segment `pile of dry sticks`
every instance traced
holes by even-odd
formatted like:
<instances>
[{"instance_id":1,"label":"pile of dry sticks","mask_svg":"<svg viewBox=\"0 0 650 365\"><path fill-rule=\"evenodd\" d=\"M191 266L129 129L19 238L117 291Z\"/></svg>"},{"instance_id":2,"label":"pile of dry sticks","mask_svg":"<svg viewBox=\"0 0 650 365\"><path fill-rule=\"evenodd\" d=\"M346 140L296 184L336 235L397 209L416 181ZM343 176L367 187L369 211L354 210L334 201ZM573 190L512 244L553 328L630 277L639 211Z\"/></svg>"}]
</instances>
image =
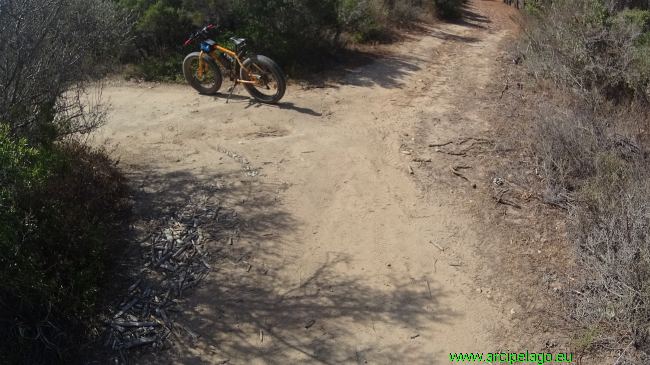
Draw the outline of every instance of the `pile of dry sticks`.
<instances>
[{"instance_id":1,"label":"pile of dry sticks","mask_svg":"<svg viewBox=\"0 0 650 365\"><path fill-rule=\"evenodd\" d=\"M188 289L195 286L208 275L211 269L208 259L205 234L201 227L206 223L218 219L219 209L205 206L197 207L190 204L174 216L163 220L161 225L144 243L144 266L135 281L127 290L127 294L115 309L108 322L104 345L117 352L120 358L125 359L125 352L134 348L147 345L157 348L161 348L178 336L188 336L195 341L199 336L182 324L174 321L174 312L181 312L180 301Z\"/></svg>"}]
</instances>

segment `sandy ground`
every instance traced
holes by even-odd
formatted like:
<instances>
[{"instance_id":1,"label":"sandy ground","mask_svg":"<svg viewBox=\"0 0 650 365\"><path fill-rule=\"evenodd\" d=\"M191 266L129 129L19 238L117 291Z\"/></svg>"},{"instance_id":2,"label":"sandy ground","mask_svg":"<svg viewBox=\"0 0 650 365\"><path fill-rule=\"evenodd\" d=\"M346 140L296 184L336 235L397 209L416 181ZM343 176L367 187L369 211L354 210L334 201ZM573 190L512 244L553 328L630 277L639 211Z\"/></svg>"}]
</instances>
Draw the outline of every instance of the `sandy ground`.
<instances>
[{"instance_id":1,"label":"sandy ground","mask_svg":"<svg viewBox=\"0 0 650 365\"><path fill-rule=\"evenodd\" d=\"M469 182L450 171L450 166L465 175L464 166L450 164L450 155L433 151L428 144L478 136L491 129L483 117L482 93L495 69L496 56L510 31L502 2L475 0L471 2L466 23L432 25L422 34L413 34L389 55L359 68L348 70L341 80L312 88L292 84L279 107L253 103L241 88L228 105L223 97L200 96L187 86L118 83L105 88L104 97L111 105L109 122L98 135L97 142L115 146L113 152L137 184L143 201L138 203L138 213L152 218L161 211L160 205L180 201L208 189L217 195L222 205L235 210L243 224L233 240L215 241L216 270L188 300L180 319L201 336L197 343L181 345L167 353L141 357L139 363L200 364L397 364L447 364L449 352L499 350L495 334L506 332L513 309L478 284L485 263L476 248L500 236L459 198Z\"/></svg>"}]
</instances>

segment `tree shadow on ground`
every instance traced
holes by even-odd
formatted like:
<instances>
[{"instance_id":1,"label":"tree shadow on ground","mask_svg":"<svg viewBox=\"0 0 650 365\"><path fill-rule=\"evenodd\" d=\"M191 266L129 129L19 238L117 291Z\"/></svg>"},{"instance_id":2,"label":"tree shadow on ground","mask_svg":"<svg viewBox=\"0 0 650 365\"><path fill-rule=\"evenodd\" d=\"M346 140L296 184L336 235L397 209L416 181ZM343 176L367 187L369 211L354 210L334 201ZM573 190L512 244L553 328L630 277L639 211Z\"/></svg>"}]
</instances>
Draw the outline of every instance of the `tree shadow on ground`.
<instances>
[{"instance_id":1,"label":"tree shadow on ground","mask_svg":"<svg viewBox=\"0 0 650 365\"><path fill-rule=\"evenodd\" d=\"M219 173L207 173L188 170L179 170L160 174L154 170L142 169L129 173L129 178L135 185L133 197L136 202L135 213L142 221L155 221L162 217L173 215L176 209L199 199L205 199L208 204L219 207L223 214L217 216L214 222L204 228L211 234L214 241L223 238L225 228L232 230L233 220L237 219L237 229L254 238L270 230L285 231L292 230L296 223L288 213L277 209L276 193L281 186L261 182L248 174L253 170L238 170ZM222 218L229 215L234 217Z\"/></svg>"},{"instance_id":2,"label":"tree shadow on ground","mask_svg":"<svg viewBox=\"0 0 650 365\"><path fill-rule=\"evenodd\" d=\"M435 29L429 33L431 36L447 41L457 42L470 43L474 43L479 41L479 39L475 37L466 36L454 34L449 32L437 29Z\"/></svg>"},{"instance_id":3,"label":"tree shadow on ground","mask_svg":"<svg viewBox=\"0 0 650 365\"><path fill-rule=\"evenodd\" d=\"M137 363L150 364L248 364L252 363L275 364L307 363L318 364L365 363L434 363L442 356L430 349L432 340L416 337L424 324L447 323L457 317L453 310L439 303L447 294L430 278L399 278L387 275L372 283L346 270L352 259L343 253L330 253L312 270L298 281L286 275L296 260L300 242L291 243L289 237L302 229L300 221L287 212L278 201L277 192L285 188L280 184L270 184L247 176L243 170L219 174L198 174L192 171L178 171L164 174L141 170L132 173L131 180L137 182L138 213L146 220L153 220L173 213L177 206L185 204L198 196L210 195L221 208L213 223L203 229L209 233L212 272L181 306L183 311L177 319L200 336L196 343L182 337L171 350L156 353L145 350L142 356L136 356ZM404 339L380 340L395 330L408 331Z\"/></svg>"},{"instance_id":4,"label":"tree shadow on ground","mask_svg":"<svg viewBox=\"0 0 650 365\"><path fill-rule=\"evenodd\" d=\"M395 47L390 47L380 42L375 42L373 46L366 44L359 46L341 47L322 59L310 69L303 69L291 75L292 79L303 85L304 89L321 88L337 88L342 84L349 84L359 86L371 86L375 85L385 88L397 88L402 85L402 81L409 73L419 70L416 66L410 62L408 54L397 54L393 52ZM400 32L399 41L417 41L417 37ZM421 28L413 29L414 33L427 33ZM378 64L380 70L376 70Z\"/></svg>"},{"instance_id":5,"label":"tree shadow on ground","mask_svg":"<svg viewBox=\"0 0 650 365\"><path fill-rule=\"evenodd\" d=\"M469 27L473 28L486 29L487 24L492 23L491 19L479 13L476 8L469 3L465 3L462 8L462 15L459 19L452 21L452 23Z\"/></svg>"},{"instance_id":6,"label":"tree shadow on ground","mask_svg":"<svg viewBox=\"0 0 650 365\"><path fill-rule=\"evenodd\" d=\"M369 87L376 86L387 89L400 88L405 85L408 77L421 69L418 65L418 59L412 55L406 54L401 54L397 55L387 55L373 60L373 62L361 68L347 69L345 74L342 79L343 84L351 85L361 87Z\"/></svg>"},{"instance_id":7,"label":"tree shadow on ground","mask_svg":"<svg viewBox=\"0 0 650 365\"><path fill-rule=\"evenodd\" d=\"M408 77L421 70L420 65L429 61L417 57L407 51L399 52L385 50L376 52L366 49L342 49L331 55L315 68L321 71L311 72L307 70L302 70L296 75L291 75L293 79L304 85L304 89L321 88L337 88L343 85L349 85L361 87L378 87L386 89L402 88L408 81ZM411 29L414 34L429 35L447 41L471 43L477 42L479 38L455 34L451 31L443 30L436 26L417 24ZM463 9L463 17L451 23L469 27L485 29L485 25L492 22L489 18L481 14L471 4L464 4ZM238 87L235 94L230 97L231 102L248 102L250 106L261 107L267 105L255 102L252 98L245 94L244 89ZM320 116L320 113L288 103L279 103L281 109L289 109L314 116ZM415 42L420 38L412 35L402 35L400 40ZM214 98L225 101L229 93L225 89Z\"/></svg>"},{"instance_id":8,"label":"tree shadow on ground","mask_svg":"<svg viewBox=\"0 0 650 365\"><path fill-rule=\"evenodd\" d=\"M220 358L234 364L248 364L256 361L265 364L311 363L322 364L363 363L367 361L383 363L434 363L439 354L426 352L431 347L426 339L420 344L425 350L408 352L423 323L445 323L456 317L450 309L441 307L439 300L447 294L433 287L428 293L416 289L412 282L404 283L392 278L390 288L378 288L370 286L353 276L343 276L335 268L339 265L346 265L346 256L336 256L322 264L314 273L286 292L277 289L288 285L280 278L271 276L265 280L259 280L259 275L242 275L235 278L217 274L212 280L220 285L205 285L195 297L195 310L185 314L189 324L202 338L198 348L216 350ZM374 339L390 334L386 329L401 329L406 327L411 329L412 337L382 345ZM210 361L190 356L180 356L180 362L186 364L204 364ZM375 332L374 327L380 327L379 332Z\"/></svg>"}]
</instances>

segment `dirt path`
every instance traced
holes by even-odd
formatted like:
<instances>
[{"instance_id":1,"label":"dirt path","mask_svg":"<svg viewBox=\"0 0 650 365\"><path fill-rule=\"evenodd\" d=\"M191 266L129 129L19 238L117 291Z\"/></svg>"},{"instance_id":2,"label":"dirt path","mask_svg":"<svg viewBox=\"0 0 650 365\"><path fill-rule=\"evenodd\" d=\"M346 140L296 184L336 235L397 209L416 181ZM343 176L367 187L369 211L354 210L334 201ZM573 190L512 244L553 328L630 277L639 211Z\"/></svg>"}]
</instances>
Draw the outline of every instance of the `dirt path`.
<instances>
[{"instance_id":1,"label":"dirt path","mask_svg":"<svg viewBox=\"0 0 650 365\"><path fill-rule=\"evenodd\" d=\"M155 218L161 202L180 201L209 188L227 206L235 210L242 224L237 233L214 242L218 269L186 303L182 319L202 337L192 346L180 346L169 356L141 359L142 363L216 364L294 364L299 363L446 364L448 352L497 350L493 334L505 326L511 308L500 305L476 285L482 263L475 250L490 227L477 221L471 210L458 201L459 186L467 182L449 173L449 155L432 152L429 143L479 135L490 128L481 118L482 104L475 97L488 84L500 44L509 31L493 18L502 8L500 2L472 0L468 21L461 24L440 24L400 45L400 53L348 72L342 81L319 88L290 87L283 104L277 107L251 103L243 93L227 105L222 98L199 96L186 86L112 85L103 92L112 106L109 124L102 130L100 140L117 145L115 153L141 186L141 214ZM430 162L413 161L426 153Z\"/></svg>"}]
</instances>

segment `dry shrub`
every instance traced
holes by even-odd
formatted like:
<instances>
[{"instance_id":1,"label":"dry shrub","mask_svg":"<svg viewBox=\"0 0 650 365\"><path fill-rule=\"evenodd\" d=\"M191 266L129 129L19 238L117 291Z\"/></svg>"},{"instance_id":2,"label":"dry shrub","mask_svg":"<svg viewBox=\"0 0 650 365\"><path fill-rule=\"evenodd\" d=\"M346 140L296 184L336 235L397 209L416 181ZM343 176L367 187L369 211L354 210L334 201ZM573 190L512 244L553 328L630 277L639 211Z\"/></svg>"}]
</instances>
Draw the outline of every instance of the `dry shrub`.
<instances>
[{"instance_id":1,"label":"dry shrub","mask_svg":"<svg viewBox=\"0 0 650 365\"><path fill-rule=\"evenodd\" d=\"M584 188L586 197L596 205L584 205L574 211L573 234L577 247L579 260L585 272L579 289L573 297L575 308L574 315L582 324L598 332L591 346L604 345L616 349L627 349L624 357L630 356L629 362L633 363L634 358L641 359L650 353L650 173L641 165L638 170L611 157L609 161L604 161L599 171Z\"/></svg>"},{"instance_id":2,"label":"dry shrub","mask_svg":"<svg viewBox=\"0 0 650 365\"><path fill-rule=\"evenodd\" d=\"M649 118L647 111L642 111L643 105L629 103L623 108L601 100L597 109L591 105L580 102L567 100L565 95L562 101L536 101L537 112L532 129L532 148L539 158L541 171L547 182L549 189L563 193L574 193L579 186L596 174L600 163L612 155L620 156L623 163L633 162L641 153L642 148L647 142L647 127ZM563 92L558 90L557 95Z\"/></svg>"},{"instance_id":3,"label":"dry shrub","mask_svg":"<svg viewBox=\"0 0 650 365\"><path fill-rule=\"evenodd\" d=\"M566 198L568 193L575 191L575 186L580 180L594 173L593 157L602 143L602 126L600 122L589 118L583 113L569 109L562 109L550 104L542 104L539 110L538 117L534 124L533 134L534 138L533 146L536 153L540 158L540 165L543 175L547 180L547 188L558 195L558 199L562 197Z\"/></svg>"},{"instance_id":4,"label":"dry shrub","mask_svg":"<svg viewBox=\"0 0 650 365\"><path fill-rule=\"evenodd\" d=\"M648 57L644 52L647 22L646 11L642 10L616 12L617 1L587 0L560 0L547 3L534 11L528 20L529 24L526 28L526 50L527 64L531 73L541 79L551 79L559 86L571 88L578 97L590 103L597 103L602 95L613 101L639 96L645 96L650 72L644 60Z\"/></svg>"},{"instance_id":5,"label":"dry shrub","mask_svg":"<svg viewBox=\"0 0 650 365\"><path fill-rule=\"evenodd\" d=\"M581 280L572 294L573 316L584 328L588 336L576 342L577 351L609 348L626 353L620 358L631 364L642 364L646 353L650 354L650 250L650 153L637 128L643 118L640 114L612 106L596 110L579 102L568 105L557 104L541 104L532 132L533 140L532 146L539 159L540 172L546 178L547 190L544 195L545 201L569 209L569 233L582 271Z\"/></svg>"},{"instance_id":6,"label":"dry shrub","mask_svg":"<svg viewBox=\"0 0 650 365\"><path fill-rule=\"evenodd\" d=\"M569 235L573 242L582 273L578 285L570 295L574 310L572 314L584 330L582 338L576 339L576 351L607 349L615 351L618 357L617 364L646 364L650 359L650 219L650 179L648 131L648 95L650 75L647 59L650 41L650 14L647 2L616 0L559 0L534 2L526 29L525 54L528 71L539 80L550 80L554 86L548 90L548 99L563 99L551 104L540 103L532 132L533 149L539 158L540 169L547 182L546 201L567 208L570 213Z\"/></svg>"},{"instance_id":7,"label":"dry shrub","mask_svg":"<svg viewBox=\"0 0 650 365\"><path fill-rule=\"evenodd\" d=\"M107 0L1 0L0 5L0 91L0 121L10 126L12 134L28 138L30 143L48 143L68 135L88 132L101 123L101 112L89 109L83 98L85 83L102 76L117 56L129 30L128 17L118 9L113 1Z\"/></svg>"},{"instance_id":8,"label":"dry shrub","mask_svg":"<svg viewBox=\"0 0 650 365\"><path fill-rule=\"evenodd\" d=\"M409 23L415 20L419 20L423 14L429 13L433 11L435 6L430 1L422 0L395 0L391 1L384 1L386 4L387 12L391 21L404 24L405 23Z\"/></svg>"}]
</instances>

